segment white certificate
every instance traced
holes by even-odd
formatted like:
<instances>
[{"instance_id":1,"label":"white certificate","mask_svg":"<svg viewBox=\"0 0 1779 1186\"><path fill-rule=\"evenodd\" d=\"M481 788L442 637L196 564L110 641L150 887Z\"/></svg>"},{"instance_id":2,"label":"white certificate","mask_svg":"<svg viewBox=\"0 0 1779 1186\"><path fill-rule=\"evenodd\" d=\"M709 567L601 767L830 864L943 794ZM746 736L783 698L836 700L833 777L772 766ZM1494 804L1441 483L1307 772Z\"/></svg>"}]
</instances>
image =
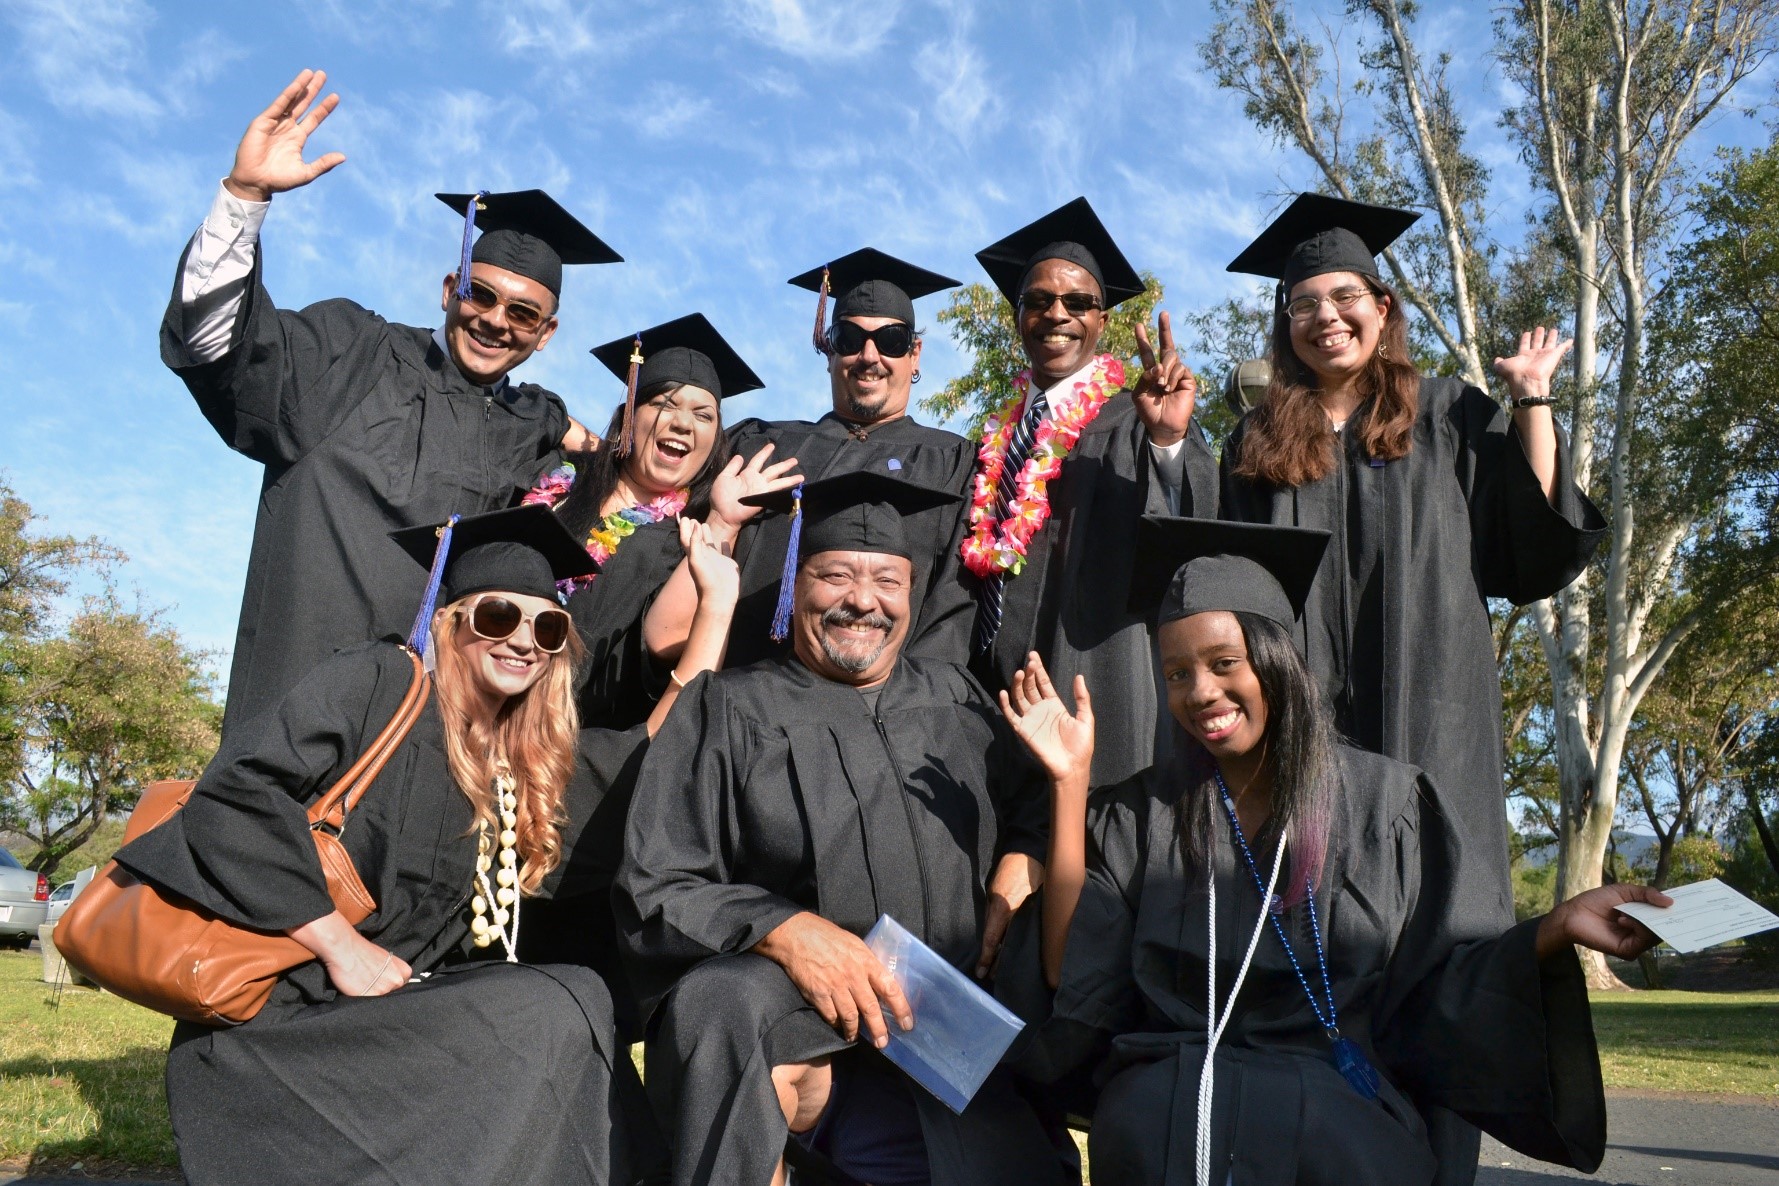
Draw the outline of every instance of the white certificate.
<instances>
[{"instance_id":1,"label":"white certificate","mask_svg":"<svg viewBox=\"0 0 1779 1186\"><path fill-rule=\"evenodd\" d=\"M1689 953L1752 934L1779 927L1779 917L1719 880L1711 879L1662 891L1674 901L1672 906L1664 908L1641 902L1622 903L1615 908L1642 922L1677 952Z\"/></svg>"}]
</instances>

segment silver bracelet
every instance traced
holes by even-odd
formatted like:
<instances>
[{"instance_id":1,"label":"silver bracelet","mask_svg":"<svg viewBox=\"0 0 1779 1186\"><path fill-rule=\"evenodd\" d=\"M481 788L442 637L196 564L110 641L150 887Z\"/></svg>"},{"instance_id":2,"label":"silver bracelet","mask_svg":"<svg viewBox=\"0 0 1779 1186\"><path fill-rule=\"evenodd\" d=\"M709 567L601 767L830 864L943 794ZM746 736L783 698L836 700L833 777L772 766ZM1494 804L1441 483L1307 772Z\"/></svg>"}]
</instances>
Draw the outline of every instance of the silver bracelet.
<instances>
[{"instance_id":1,"label":"silver bracelet","mask_svg":"<svg viewBox=\"0 0 1779 1186\"><path fill-rule=\"evenodd\" d=\"M1547 395L1545 396L1529 396L1510 400L1510 407L1516 410L1524 408L1552 406L1559 402L1557 397Z\"/></svg>"},{"instance_id":2,"label":"silver bracelet","mask_svg":"<svg viewBox=\"0 0 1779 1186\"><path fill-rule=\"evenodd\" d=\"M380 980L382 976L387 970L393 960L393 952L391 951L386 954L386 958L384 963L373 977L373 985Z\"/></svg>"}]
</instances>

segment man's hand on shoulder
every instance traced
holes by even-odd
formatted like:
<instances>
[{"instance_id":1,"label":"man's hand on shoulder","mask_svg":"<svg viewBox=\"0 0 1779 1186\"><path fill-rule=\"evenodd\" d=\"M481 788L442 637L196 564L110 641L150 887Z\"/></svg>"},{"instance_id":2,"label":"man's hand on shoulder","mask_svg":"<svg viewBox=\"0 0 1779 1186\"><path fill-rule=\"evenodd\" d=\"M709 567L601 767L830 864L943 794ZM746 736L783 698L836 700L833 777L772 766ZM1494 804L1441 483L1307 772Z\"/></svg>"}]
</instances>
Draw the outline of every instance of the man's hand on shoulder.
<instances>
[{"instance_id":1,"label":"man's hand on shoulder","mask_svg":"<svg viewBox=\"0 0 1779 1186\"><path fill-rule=\"evenodd\" d=\"M882 1009L886 1005L904 1032L913 1028L914 1018L899 984L860 938L811 912L802 912L781 923L755 946L754 951L780 965L810 1005L848 1040L857 1040L862 1025L876 1048L887 1046L888 1032Z\"/></svg>"},{"instance_id":2,"label":"man's hand on shoulder","mask_svg":"<svg viewBox=\"0 0 1779 1186\"><path fill-rule=\"evenodd\" d=\"M245 201L266 202L275 194L304 186L345 161L345 155L336 151L312 161L305 161L302 154L308 137L340 103L337 93L315 102L326 80L325 72L303 70L267 108L252 120L238 147L233 168L223 184L236 197Z\"/></svg>"},{"instance_id":3,"label":"man's hand on shoulder","mask_svg":"<svg viewBox=\"0 0 1779 1186\"><path fill-rule=\"evenodd\" d=\"M601 438L571 416L568 419L568 425L561 442L561 448L564 453L578 453L597 449L601 444Z\"/></svg>"}]
</instances>

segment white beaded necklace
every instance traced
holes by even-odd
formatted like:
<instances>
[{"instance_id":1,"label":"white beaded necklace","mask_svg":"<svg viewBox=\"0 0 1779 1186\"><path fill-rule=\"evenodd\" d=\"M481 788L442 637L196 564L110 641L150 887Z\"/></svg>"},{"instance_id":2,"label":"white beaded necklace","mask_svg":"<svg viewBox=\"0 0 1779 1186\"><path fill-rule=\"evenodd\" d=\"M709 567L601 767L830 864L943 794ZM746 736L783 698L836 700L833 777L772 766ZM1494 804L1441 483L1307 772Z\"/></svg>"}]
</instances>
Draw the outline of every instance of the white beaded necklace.
<instances>
[{"instance_id":1,"label":"white beaded necklace","mask_svg":"<svg viewBox=\"0 0 1779 1186\"><path fill-rule=\"evenodd\" d=\"M516 850L516 783L505 760L496 762L494 788L499 806L498 869L494 870L497 886L490 883L489 872L494 869L493 846L486 821L478 821L478 855L476 861L476 886L479 891L472 897L470 926L474 945L479 948L489 947L498 935L506 952L506 962L516 963L519 928L520 895L518 885L518 858Z\"/></svg>"}]
</instances>

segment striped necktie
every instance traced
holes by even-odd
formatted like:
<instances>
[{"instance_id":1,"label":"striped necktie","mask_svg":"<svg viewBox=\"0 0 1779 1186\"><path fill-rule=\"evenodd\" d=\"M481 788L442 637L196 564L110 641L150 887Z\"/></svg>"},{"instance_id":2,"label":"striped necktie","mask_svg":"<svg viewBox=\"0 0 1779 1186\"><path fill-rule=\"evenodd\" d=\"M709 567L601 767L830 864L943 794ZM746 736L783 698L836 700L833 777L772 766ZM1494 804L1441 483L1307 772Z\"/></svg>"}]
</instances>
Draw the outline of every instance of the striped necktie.
<instances>
[{"instance_id":1,"label":"striped necktie","mask_svg":"<svg viewBox=\"0 0 1779 1186\"><path fill-rule=\"evenodd\" d=\"M1038 427L1048 410L1047 396L1041 391L1033 394L1024 414L1012 433L997 486L995 518L997 522L1005 516L1016 494L1018 473L1028 458ZM1006 572L996 571L983 580L979 599L975 635L975 650L980 654L991 647L1002 623Z\"/></svg>"}]
</instances>

